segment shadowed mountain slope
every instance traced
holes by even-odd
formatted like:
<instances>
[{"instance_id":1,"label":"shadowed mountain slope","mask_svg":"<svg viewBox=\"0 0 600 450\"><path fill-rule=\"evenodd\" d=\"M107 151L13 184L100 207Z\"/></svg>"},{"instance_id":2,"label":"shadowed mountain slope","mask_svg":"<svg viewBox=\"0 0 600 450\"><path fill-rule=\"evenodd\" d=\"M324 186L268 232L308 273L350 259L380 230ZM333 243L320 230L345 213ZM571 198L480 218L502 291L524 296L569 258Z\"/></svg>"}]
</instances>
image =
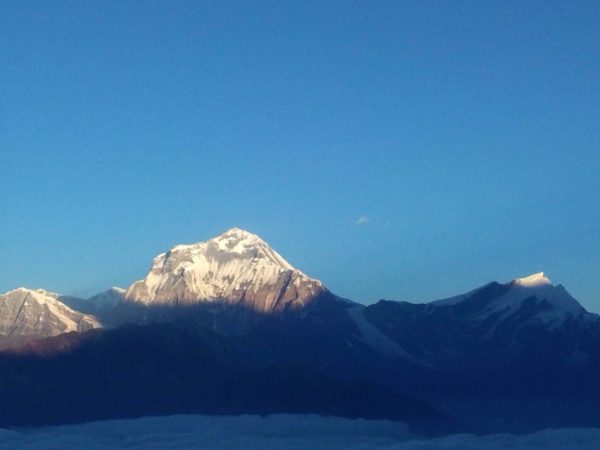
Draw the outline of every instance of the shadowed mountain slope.
<instances>
[{"instance_id":1,"label":"shadowed mountain slope","mask_svg":"<svg viewBox=\"0 0 600 450\"><path fill-rule=\"evenodd\" d=\"M492 282L465 294L425 304L385 301L365 306L335 296L320 283L295 269L257 235L235 228L205 242L177 246L155 257L148 275L125 290L115 288L87 300L51 295L46 308L23 302L31 320L23 328L11 327L24 312L6 316L6 329L14 329L20 344L32 337L19 332L40 326L58 298L81 313L62 305L64 331L83 331L71 324L79 316L81 327L103 325L113 330L66 334L26 344L14 355L1 357L6 389L3 400L16 408L28 390L45 393L35 405L24 399L24 405L44 411L44 404L59 406L61 391L72 404L81 406L57 415L67 421L92 420L93 414L85 409L83 396L91 394L100 418L178 412L316 412L361 417L377 417L378 412L396 419L409 398L418 398L490 431L526 431L555 426L600 426L600 415L595 407L600 398L600 317L587 312L561 285L554 285L542 272L505 283ZM7 405L5 421L19 423L26 419L11 415ZM63 368L72 368L78 379L62 378ZM387 410L384 397L396 405ZM411 413L405 409L402 417L410 421ZM11 398L10 385L19 394ZM42 373L55 374L43 381ZM74 387L59 385L65 379ZM42 411L37 420L45 420Z\"/></svg>"},{"instance_id":2,"label":"shadowed mountain slope","mask_svg":"<svg viewBox=\"0 0 600 450\"><path fill-rule=\"evenodd\" d=\"M189 413L228 414L313 413L328 415L398 420L408 423L413 431L437 434L462 429L457 421L422 402L406 398L366 380L350 382L338 381L307 366L256 368L226 339L201 327L191 320L174 324L126 325L113 330L95 330L84 334L70 333L41 341L33 342L22 348L0 355L0 426L27 426L82 422L110 418Z\"/></svg>"}]
</instances>

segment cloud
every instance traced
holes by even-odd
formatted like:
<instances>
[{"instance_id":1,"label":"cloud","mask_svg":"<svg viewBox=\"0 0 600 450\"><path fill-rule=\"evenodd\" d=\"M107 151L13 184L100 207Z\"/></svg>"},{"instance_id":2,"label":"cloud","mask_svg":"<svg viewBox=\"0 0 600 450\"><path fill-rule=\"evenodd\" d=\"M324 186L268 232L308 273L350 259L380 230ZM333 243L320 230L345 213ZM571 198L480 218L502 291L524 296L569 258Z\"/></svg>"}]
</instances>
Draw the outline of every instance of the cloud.
<instances>
[{"instance_id":1,"label":"cloud","mask_svg":"<svg viewBox=\"0 0 600 450\"><path fill-rule=\"evenodd\" d=\"M78 449L85 448L90 450L111 448L146 449L226 449L239 448L256 450L287 449L313 449L317 450L344 449L431 450L445 449L478 450L484 448L488 450L513 449L529 450L576 449L596 449L600 438L600 429L569 429L545 430L527 435L497 434L484 436L461 434L429 439L418 438L408 432L405 425L397 422L356 419L310 415L283 415L261 417L251 415L233 416L182 415L106 421L75 425L22 429L18 431L0 430L0 448L21 449Z\"/></svg>"},{"instance_id":2,"label":"cloud","mask_svg":"<svg viewBox=\"0 0 600 450\"><path fill-rule=\"evenodd\" d=\"M368 216L362 215L356 220L355 224L358 225L363 225L369 222L370 222L370 218Z\"/></svg>"}]
</instances>

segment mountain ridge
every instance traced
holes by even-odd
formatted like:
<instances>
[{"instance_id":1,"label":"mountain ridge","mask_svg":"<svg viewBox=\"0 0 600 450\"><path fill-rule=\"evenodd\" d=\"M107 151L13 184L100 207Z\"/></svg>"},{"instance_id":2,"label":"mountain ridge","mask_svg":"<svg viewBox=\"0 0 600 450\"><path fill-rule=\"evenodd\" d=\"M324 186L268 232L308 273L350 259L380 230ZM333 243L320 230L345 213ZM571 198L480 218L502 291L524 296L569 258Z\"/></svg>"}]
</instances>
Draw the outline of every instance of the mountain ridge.
<instances>
[{"instance_id":1,"label":"mountain ridge","mask_svg":"<svg viewBox=\"0 0 600 450\"><path fill-rule=\"evenodd\" d=\"M161 388L160 379L152 374L162 371L194 388L194 373L179 373L177 367L165 368L146 344L139 347L145 338L169 342L161 351L184 369L187 357L195 359L194 368L225 359L236 365L229 352L239 355L247 372L239 375L265 374L275 366L274 386L262 386L281 400L260 408L296 408L301 398L293 398L288 375L303 368L344 383L365 379L408 398L418 399L469 420L480 421L478 409L482 403L511 397L518 402L534 397L558 402L557 417L575 416L575 423L600 423L600 418L566 410L561 399L577 400L581 390L600 401L600 388L595 387L600 371L600 316L586 311L561 285L555 285L541 272L503 283L491 282L460 295L428 303L383 301L367 306L334 296L323 284L296 269L259 237L235 227L212 239L194 244L180 244L155 257L148 275L126 289L112 288L85 301L40 290L32 295L47 296L50 304L61 301L80 313L92 313L106 329L79 333L66 326L60 329L68 332L22 345L11 354L26 359L32 370L46 370L49 366L41 359L52 355L55 374L59 374L63 359L74 367L104 358L108 368L101 376L90 371L87 387L99 386L111 393L110 367L115 363L123 368L123 389L134 381L144 383L149 392ZM486 417L497 431L561 424L539 410L510 419L499 409ZM169 403L169 411L184 411L187 393L173 403L166 394L159 401ZM66 389L70 397L85 403L58 378L44 385L48 389ZM206 393L223 390L225 382L217 377L207 379ZM303 396L311 385L311 376L297 378ZM20 374L7 362L0 375L19 378ZM230 399L238 403L241 413L246 399L243 389ZM44 311L32 303L31 316L38 321ZM129 407L116 396L112 399L123 414ZM320 411L319 396L312 396L313 410ZM142 405L135 405L139 414L151 412ZM143 348L143 354L121 348ZM205 347L190 346L189 338ZM127 371L133 359L136 370ZM109 348L117 354L102 354ZM107 346L102 351L95 343Z\"/></svg>"},{"instance_id":2,"label":"mountain ridge","mask_svg":"<svg viewBox=\"0 0 600 450\"><path fill-rule=\"evenodd\" d=\"M366 318L371 305L364 305L340 298L329 292L321 281L309 277L289 263L256 234L234 227L208 240L189 244L179 244L153 258L150 270L145 278L134 282L127 288L113 287L86 300L52 293L46 294L78 312L100 320L98 325L113 326L128 322L145 323L158 320L177 320L188 313L178 314L175 310L194 308L195 314L202 308L207 323L219 316L228 315L215 329L228 329L227 322L234 320L243 321L243 316L256 318L263 314L298 312L305 314L312 308L323 302L346 302L353 307L348 312L364 340L380 353L413 358L409 353L392 341ZM542 271L531 275L514 279L506 283L491 282L464 294L426 303L425 310L429 311L454 305L459 309L469 309L469 321L485 322L492 316L499 322L519 313L526 301L528 310L538 309L528 320L539 320L554 327L558 326L570 317L581 319L592 316L560 285L554 286ZM251 314L231 314L236 311L259 312L259 316ZM483 295L484 299L473 301ZM63 331L74 331L70 328Z\"/></svg>"},{"instance_id":3,"label":"mountain ridge","mask_svg":"<svg viewBox=\"0 0 600 450\"><path fill-rule=\"evenodd\" d=\"M491 282L466 293L451 297L426 303L431 307L441 307L459 304L466 301L492 285L496 285L499 292L494 297L493 302L489 302L484 309L472 317L483 321L491 315L502 313L497 319L505 319L519 310L527 300L535 298L537 306L545 303L546 308L542 308L537 314L537 318L546 323L559 322L566 320L568 316L580 318L592 313L588 312L577 300L572 297L562 285L555 285L541 271L531 275L514 279L506 283Z\"/></svg>"}]
</instances>

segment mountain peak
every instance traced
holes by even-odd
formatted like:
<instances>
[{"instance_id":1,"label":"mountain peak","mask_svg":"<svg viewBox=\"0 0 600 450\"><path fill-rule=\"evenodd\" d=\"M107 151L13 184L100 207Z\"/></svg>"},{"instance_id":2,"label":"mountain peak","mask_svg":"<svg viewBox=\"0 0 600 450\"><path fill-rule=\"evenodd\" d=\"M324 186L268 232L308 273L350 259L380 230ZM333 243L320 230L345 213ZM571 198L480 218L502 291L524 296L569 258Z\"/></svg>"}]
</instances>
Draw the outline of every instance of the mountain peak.
<instances>
[{"instance_id":1,"label":"mountain peak","mask_svg":"<svg viewBox=\"0 0 600 450\"><path fill-rule=\"evenodd\" d=\"M540 272L521 278L517 278L512 281L512 284L521 286L526 287L532 287L552 285L551 280L545 276L544 272Z\"/></svg>"},{"instance_id":2,"label":"mountain peak","mask_svg":"<svg viewBox=\"0 0 600 450\"><path fill-rule=\"evenodd\" d=\"M569 317L582 317L586 311L566 290L562 285L554 285L545 275L543 271L528 276L517 278L505 284L493 282L465 294L433 302L434 306L445 306L463 304L463 308L469 312L471 318L480 321L486 320L494 315L498 321L504 320L517 314L539 319L545 323L561 324Z\"/></svg>"},{"instance_id":3,"label":"mountain peak","mask_svg":"<svg viewBox=\"0 0 600 450\"><path fill-rule=\"evenodd\" d=\"M84 331L89 329L101 327L100 323L92 316L75 311L59 300L58 295L41 289L32 289L21 287L0 295L0 349L6 348L11 345L17 343L21 344L28 339L42 338L70 331Z\"/></svg>"},{"instance_id":4,"label":"mountain peak","mask_svg":"<svg viewBox=\"0 0 600 450\"><path fill-rule=\"evenodd\" d=\"M268 245L258 236L240 228L231 228L220 235L208 241L208 242L216 244L219 250L231 253L236 253L243 254L247 249L255 247L268 247Z\"/></svg>"},{"instance_id":5,"label":"mountain peak","mask_svg":"<svg viewBox=\"0 0 600 450\"><path fill-rule=\"evenodd\" d=\"M248 231L235 227L229 229L222 233L206 241L202 241L192 244L183 244L175 246L175 248L198 245L208 242L221 244L224 250L228 250L238 244L244 244L248 246L266 244L259 236Z\"/></svg>"},{"instance_id":6,"label":"mountain peak","mask_svg":"<svg viewBox=\"0 0 600 450\"><path fill-rule=\"evenodd\" d=\"M20 292L37 293L43 295L58 295L54 293L43 289L37 289L29 288L22 286L7 292L7 294L13 292Z\"/></svg>"},{"instance_id":7,"label":"mountain peak","mask_svg":"<svg viewBox=\"0 0 600 450\"><path fill-rule=\"evenodd\" d=\"M262 258L267 259L278 266L283 270L295 270L293 266L291 265L268 245L264 240L257 235L239 228L231 228L223 233L207 241L203 241L191 244L183 244L177 245L164 254L168 256L174 253L187 253L191 255L201 253L208 252L213 256L222 259L247 259Z\"/></svg>"},{"instance_id":8,"label":"mountain peak","mask_svg":"<svg viewBox=\"0 0 600 450\"><path fill-rule=\"evenodd\" d=\"M213 239L232 237L239 239L245 239L251 237L260 239L257 235L250 232L244 229L237 227L232 227Z\"/></svg>"},{"instance_id":9,"label":"mountain peak","mask_svg":"<svg viewBox=\"0 0 600 450\"><path fill-rule=\"evenodd\" d=\"M232 228L209 240L192 244L178 245L154 258L151 269L145 279L134 283L124 295L127 300L150 304L176 305L219 301L232 304L239 304L261 312L280 311L305 305L325 290L321 282L310 278L292 266L263 240L258 236L240 228Z\"/></svg>"},{"instance_id":10,"label":"mountain peak","mask_svg":"<svg viewBox=\"0 0 600 450\"><path fill-rule=\"evenodd\" d=\"M37 301L41 303L45 303L49 299L58 300L59 294L42 289L35 289L24 287L19 287L5 293L4 295L13 297L26 295Z\"/></svg>"}]
</instances>

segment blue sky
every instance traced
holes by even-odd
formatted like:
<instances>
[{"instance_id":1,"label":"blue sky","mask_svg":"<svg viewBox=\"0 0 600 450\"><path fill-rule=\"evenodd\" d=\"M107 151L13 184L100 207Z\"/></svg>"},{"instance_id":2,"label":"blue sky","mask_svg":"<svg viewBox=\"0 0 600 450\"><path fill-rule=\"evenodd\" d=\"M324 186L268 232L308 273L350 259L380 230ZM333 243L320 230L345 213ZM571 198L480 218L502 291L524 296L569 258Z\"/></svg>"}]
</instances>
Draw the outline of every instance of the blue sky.
<instances>
[{"instance_id":1,"label":"blue sky","mask_svg":"<svg viewBox=\"0 0 600 450\"><path fill-rule=\"evenodd\" d=\"M600 23L599 2L510 1L506 2L302 2L4 1L0 13L0 136L2 189L0 193L0 292L23 285L85 296L113 285L125 286L146 274L153 256L176 244L205 240L235 225L259 234L295 266L320 279L336 293L366 303L382 298L424 301L459 293L494 279L501 281L543 270L554 282L563 284L589 309L600 312Z\"/></svg>"}]
</instances>

